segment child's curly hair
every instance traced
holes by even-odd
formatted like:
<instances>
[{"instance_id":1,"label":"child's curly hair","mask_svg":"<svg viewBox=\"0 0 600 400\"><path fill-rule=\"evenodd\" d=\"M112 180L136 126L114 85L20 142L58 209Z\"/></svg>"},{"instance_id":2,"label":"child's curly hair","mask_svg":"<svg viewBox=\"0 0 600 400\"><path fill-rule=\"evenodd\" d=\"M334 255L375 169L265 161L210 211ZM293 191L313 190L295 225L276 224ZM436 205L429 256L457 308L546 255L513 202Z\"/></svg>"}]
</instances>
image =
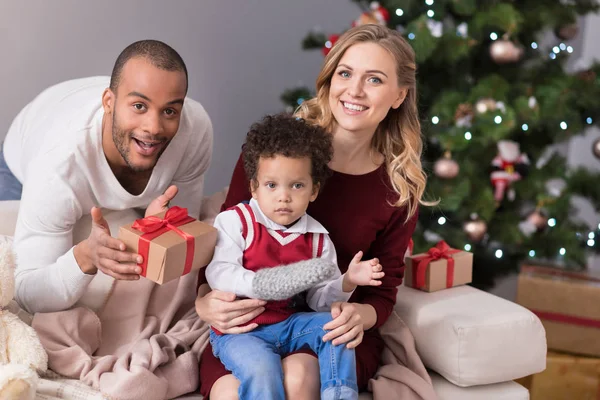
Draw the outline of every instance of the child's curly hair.
<instances>
[{"instance_id":1,"label":"child's curly hair","mask_svg":"<svg viewBox=\"0 0 600 400\"><path fill-rule=\"evenodd\" d=\"M314 185L322 185L331 173L328 164L331 160L333 155L332 139L331 135L318 125L309 124L302 119L288 114L279 114L265 116L261 121L253 124L248 133L243 148L243 159L245 172L253 186L257 184L257 171L260 158L271 158L277 155L293 158L302 158L306 157L311 159L311 174Z\"/></svg>"}]
</instances>

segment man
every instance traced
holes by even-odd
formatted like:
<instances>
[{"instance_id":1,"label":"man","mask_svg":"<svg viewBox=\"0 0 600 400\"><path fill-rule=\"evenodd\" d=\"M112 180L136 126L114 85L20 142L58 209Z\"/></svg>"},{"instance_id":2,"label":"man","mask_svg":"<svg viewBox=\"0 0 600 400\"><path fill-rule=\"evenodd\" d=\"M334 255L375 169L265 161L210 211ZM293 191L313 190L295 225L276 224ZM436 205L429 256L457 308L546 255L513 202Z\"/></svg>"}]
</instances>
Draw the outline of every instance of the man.
<instances>
[{"instance_id":1,"label":"man","mask_svg":"<svg viewBox=\"0 0 600 400\"><path fill-rule=\"evenodd\" d=\"M100 209L121 210L136 208L157 212L167 207L170 201L187 209L192 217L199 217L205 171L209 166L212 150L212 127L208 115L200 104L186 97L188 78L184 62L175 50L160 41L146 40L131 44L117 58L111 77L86 78L61 83L42 92L17 115L4 141L4 162L0 151L0 199L18 198L21 183L22 195L14 245L18 261L16 276L16 299L29 313L67 310L85 295L98 270L117 279L126 280L139 279L141 256L126 251L123 243L112 237ZM80 219L90 213L92 218L92 227L88 238L74 245L73 228Z\"/></svg>"}]
</instances>

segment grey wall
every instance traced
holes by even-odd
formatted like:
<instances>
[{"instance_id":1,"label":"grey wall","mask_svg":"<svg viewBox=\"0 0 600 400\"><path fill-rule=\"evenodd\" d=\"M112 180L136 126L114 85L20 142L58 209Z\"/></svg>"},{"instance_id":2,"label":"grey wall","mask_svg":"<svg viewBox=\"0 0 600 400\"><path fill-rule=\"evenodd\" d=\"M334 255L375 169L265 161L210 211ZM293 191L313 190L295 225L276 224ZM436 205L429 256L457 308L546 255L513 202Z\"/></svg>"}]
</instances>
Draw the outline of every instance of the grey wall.
<instances>
[{"instance_id":1,"label":"grey wall","mask_svg":"<svg viewBox=\"0 0 600 400\"><path fill-rule=\"evenodd\" d=\"M116 56L125 46L134 41L147 38L159 39L173 46L184 58L190 73L189 95L203 103L213 121L215 132L214 159L207 178L207 192L213 192L227 185L248 125L265 114L282 110L279 96L284 89L301 83L313 85L323 58L319 51L305 52L301 50L301 40L310 29L319 26L328 32L345 30L361 11L350 0L179 0L175 1L135 0L122 1L38 0L14 1L0 0L0 85L3 100L0 109L0 142L4 136L13 118L24 105L46 87L64 80L93 75L109 75Z\"/></svg>"}]
</instances>

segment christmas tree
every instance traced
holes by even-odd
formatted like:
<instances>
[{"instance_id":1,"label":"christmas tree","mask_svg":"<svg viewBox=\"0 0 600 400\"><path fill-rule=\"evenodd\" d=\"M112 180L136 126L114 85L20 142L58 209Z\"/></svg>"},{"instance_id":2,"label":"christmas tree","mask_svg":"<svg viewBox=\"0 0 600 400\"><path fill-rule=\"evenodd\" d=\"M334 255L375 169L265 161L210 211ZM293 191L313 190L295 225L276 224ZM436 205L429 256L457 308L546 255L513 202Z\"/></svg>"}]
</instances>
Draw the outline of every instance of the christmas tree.
<instances>
[{"instance_id":1,"label":"christmas tree","mask_svg":"<svg viewBox=\"0 0 600 400\"><path fill-rule=\"evenodd\" d=\"M358 19L348 24L378 23L400 31L416 51L420 115L425 143L424 166L429 176L427 194L428 200L441 199L437 207L421 207L418 227L413 237L416 252L424 252L442 238L453 247L474 252L474 285L483 288L493 285L495 278L517 269L522 261L551 262L566 268L585 268L587 252L599 248L600 228L575 220L571 196L578 195L586 197L596 209L600 208L600 176L584 169L568 169L565 158L547 151L548 147L583 133L585 128L600 122L600 65L592 65L573 73L566 73L565 64L573 49L567 42L578 34L577 16L598 10L598 4L591 0L391 0L375 3L353 0L363 11L357 10ZM316 32L309 32L302 44L304 49L319 49L326 54L342 32ZM310 88L299 87L286 91L281 97L291 111L314 94ZM590 150L600 159L600 140Z\"/></svg>"}]
</instances>

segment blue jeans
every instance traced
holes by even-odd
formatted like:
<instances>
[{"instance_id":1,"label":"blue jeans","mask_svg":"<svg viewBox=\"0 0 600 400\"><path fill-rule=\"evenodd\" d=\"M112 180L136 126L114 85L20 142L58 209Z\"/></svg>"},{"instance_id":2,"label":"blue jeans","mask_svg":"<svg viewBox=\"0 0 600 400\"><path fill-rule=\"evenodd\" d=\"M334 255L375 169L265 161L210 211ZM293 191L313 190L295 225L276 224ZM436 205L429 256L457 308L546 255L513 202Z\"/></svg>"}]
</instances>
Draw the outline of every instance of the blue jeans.
<instances>
[{"instance_id":1,"label":"blue jeans","mask_svg":"<svg viewBox=\"0 0 600 400\"><path fill-rule=\"evenodd\" d=\"M329 313L308 312L293 314L284 321L269 325L261 325L249 333L220 335L211 330L210 339L214 354L240 382L239 392L239 400L285 400L281 357L302 348L310 348L318 355L321 381L321 399L329 400L336 399L358 399L355 353L354 349L348 349L345 344L335 346L329 341L324 343L322 339L326 332L322 327L332 319Z\"/></svg>"},{"instance_id":2,"label":"blue jeans","mask_svg":"<svg viewBox=\"0 0 600 400\"><path fill-rule=\"evenodd\" d=\"M21 200L22 186L18 179L15 177L8 167L5 160L3 150L3 143L0 143L0 201L5 200Z\"/></svg>"}]
</instances>

